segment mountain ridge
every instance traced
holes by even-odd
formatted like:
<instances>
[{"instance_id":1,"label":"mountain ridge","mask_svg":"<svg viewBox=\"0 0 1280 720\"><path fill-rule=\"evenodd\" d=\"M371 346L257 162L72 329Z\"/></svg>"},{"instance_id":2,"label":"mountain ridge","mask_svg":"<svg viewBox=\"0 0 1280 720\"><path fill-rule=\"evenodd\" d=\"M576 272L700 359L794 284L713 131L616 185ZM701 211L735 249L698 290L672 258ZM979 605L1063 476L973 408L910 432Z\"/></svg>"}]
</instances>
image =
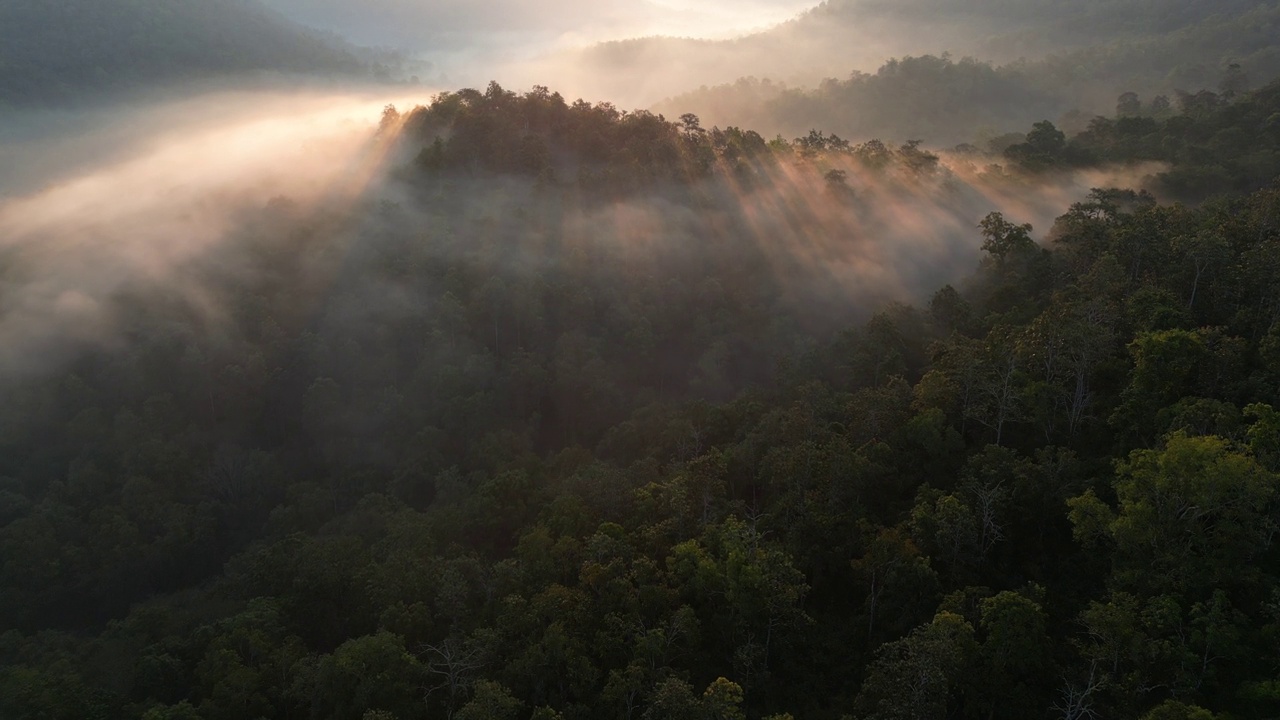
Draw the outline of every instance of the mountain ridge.
<instances>
[{"instance_id":1,"label":"mountain ridge","mask_svg":"<svg viewBox=\"0 0 1280 720\"><path fill-rule=\"evenodd\" d=\"M368 58L360 57L361 51L338 38L306 29L252 0L71 0L55 3L36 0L12 0L0 7L0 106L63 102L81 95L264 72L363 76L377 71Z\"/></svg>"}]
</instances>

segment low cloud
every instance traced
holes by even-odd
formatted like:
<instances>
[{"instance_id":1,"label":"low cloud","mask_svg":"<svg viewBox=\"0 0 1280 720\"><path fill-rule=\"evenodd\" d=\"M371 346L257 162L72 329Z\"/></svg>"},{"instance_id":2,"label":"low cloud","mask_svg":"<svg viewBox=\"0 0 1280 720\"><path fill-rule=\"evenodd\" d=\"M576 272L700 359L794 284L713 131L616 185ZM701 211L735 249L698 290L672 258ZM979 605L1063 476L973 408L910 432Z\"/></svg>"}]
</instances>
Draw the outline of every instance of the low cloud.
<instances>
[{"instance_id":1,"label":"low cloud","mask_svg":"<svg viewBox=\"0 0 1280 720\"><path fill-rule=\"evenodd\" d=\"M476 83L498 71L512 70L511 63L527 60L550 51L636 36L663 35L722 38L764 28L790 18L812 4L803 0L764 0L692 2L665 0L558 0L538 4L512 0L463 1L386 0L352 3L341 0L264 0L267 5L290 18L310 26L337 33L358 44L400 49L436 63L453 82ZM555 78L541 78L538 82L553 83Z\"/></svg>"},{"instance_id":2,"label":"low cloud","mask_svg":"<svg viewBox=\"0 0 1280 720\"><path fill-rule=\"evenodd\" d=\"M978 219L996 209L1045 233L1056 216L1094 187L1137 184L1150 167L1069 173L1030 186L994 179L969 157L943 158L944 171L927 181L861 171L853 160L834 162L848 174L849 198L833 195L826 168L786 159L745 185L730 172L696 186L675 186L608 201L580 199L572 183L538 191L531 180L478 176L431 183L396 178L415 148L394 146L394 133L377 131L385 94L224 92L122 111L102 131L117 142L115 151L66 163L58 172L3 174L6 199L0 201L0 374L19 376L54 369L87 349L124 347L139 297L161 299L209 336L241 332L227 310L232 294L254 285L260 254L291 258L303 286L335 297L322 301L331 317L414 317L444 293L387 275L388 258L406 256L446 266L455 261L525 283L551 270L608 286L608 279L694 277L732 257L769 270L768 293L817 325L832 326L863 316L885 301L921 302L939 285L969 276L978 262ZM76 147L84 141L49 136L26 148L36 156ZM130 137L123 126L145 129Z\"/></svg>"}]
</instances>

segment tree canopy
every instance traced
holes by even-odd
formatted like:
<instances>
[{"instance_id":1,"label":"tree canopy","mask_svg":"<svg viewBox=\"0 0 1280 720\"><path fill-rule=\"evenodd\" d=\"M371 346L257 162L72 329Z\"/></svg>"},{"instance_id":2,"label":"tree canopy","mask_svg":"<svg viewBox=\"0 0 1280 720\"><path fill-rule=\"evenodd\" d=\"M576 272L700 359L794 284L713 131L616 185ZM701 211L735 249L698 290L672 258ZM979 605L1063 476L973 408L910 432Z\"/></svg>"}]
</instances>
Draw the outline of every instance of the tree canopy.
<instances>
[{"instance_id":1,"label":"tree canopy","mask_svg":"<svg viewBox=\"0 0 1280 720\"><path fill-rule=\"evenodd\" d=\"M183 270L221 311L212 319L168 286L140 279L111 297L121 337L22 374L0 373L0 716L18 718L561 718L1269 718L1280 712L1280 555L1275 542L1280 464L1280 191L1241 180L1199 205L1169 204L1135 188L1098 188L1065 205L1050 228L960 202L962 177L920 143L853 142L816 130L790 140L564 98L544 87L518 94L496 85L441 94L425 107L385 113L381 133L395 164L378 191L343 208L264 199L227 238L227 253ZM959 229L960 277L898 294L874 286L876 252L937 253L920 218ZM1116 145L1065 136L1043 123L1024 138L1038 160L976 187L1033 193L1077 145L1091 163L1130 158ZM1157 121L1154 132L1186 130L1184 150L1166 158L1176 174L1199 142L1255 122L1272 90ZM1 254L5 293L39 281L21 255Z\"/></svg>"}]
</instances>

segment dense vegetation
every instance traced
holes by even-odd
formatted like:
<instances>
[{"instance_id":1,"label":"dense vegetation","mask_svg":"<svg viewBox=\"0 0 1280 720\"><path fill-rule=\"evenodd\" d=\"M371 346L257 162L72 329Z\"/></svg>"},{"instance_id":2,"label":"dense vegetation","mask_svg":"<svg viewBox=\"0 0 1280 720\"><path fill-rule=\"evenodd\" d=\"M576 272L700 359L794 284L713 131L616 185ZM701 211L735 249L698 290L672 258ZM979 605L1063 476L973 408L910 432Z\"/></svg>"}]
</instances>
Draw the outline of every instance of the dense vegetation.
<instances>
[{"instance_id":1,"label":"dense vegetation","mask_svg":"<svg viewBox=\"0 0 1280 720\"><path fill-rule=\"evenodd\" d=\"M1247 193L1270 185L1280 173L1280 81L1242 96L1229 87L1222 94L1206 91L1179 94L1172 102L1167 96L1156 96L1144 102L1135 92L1120 96L1115 118L1096 117L1071 138L1048 121L1037 122L1026 136L1005 136L993 139L987 151L1001 153L1012 166L1033 173L1110 163L1161 162L1168 168L1148 180L1149 188L1165 198L1193 201L1224 193ZM963 152L980 152L979 148L967 145L957 148Z\"/></svg>"},{"instance_id":2,"label":"dense vegetation","mask_svg":"<svg viewBox=\"0 0 1280 720\"><path fill-rule=\"evenodd\" d=\"M56 100L81 99L83 95L263 71L357 75L371 69L338 39L314 35L269 12L251 0L8 0L0 5L0 108Z\"/></svg>"},{"instance_id":3,"label":"dense vegetation","mask_svg":"<svg viewBox=\"0 0 1280 720\"><path fill-rule=\"evenodd\" d=\"M843 81L828 80L812 91L747 77L733 83L694 91L657 104L660 111L685 109L714 122L726 118L792 136L813 127L828 128L851 138L878 138L901 141L920 138L948 145L974 141L979 134L994 135L1028 126L1030 122L1047 117L1057 119L1064 113L1063 100L1056 90L1015 67L1000 68L969 58L956 61L949 57L925 56L891 60L872 74L856 72Z\"/></svg>"},{"instance_id":4,"label":"dense vegetation","mask_svg":"<svg viewBox=\"0 0 1280 720\"><path fill-rule=\"evenodd\" d=\"M542 88L519 96L494 86L441 95L428 107L384 114L381 142L407 158L377 194L312 210L278 197L255 212L218 252L182 272L183 293L159 279L140 280L114 298L119 338L34 374L4 368L0 415L0 716L7 718L602 718L1268 718L1280 713L1280 474L1280 190L1228 193L1200 206L1160 205L1147 193L1105 188L1066 208L1040 244L1018 219L971 209L963 181L920 145L855 144L816 131L791 142L564 99ZM1044 124L1011 146L998 185L1029 197L1063 169L1117 158L1202 162L1223 132L1252 137L1272 90L1143 126L1151 145L1110 139L1128 119L1101 120L1071 143ZM963 231L943 269L879 287L876 256L897 248L923 265L946 254L929 227L959 214ZM21 252L0 254L5 293L39 280ZM919 307L880 301L923 292Z\"/></svg>"},{"instance_id":5,"label":"dense vegetation","mask_svg":"<svg viewBox=\"0 0 1280 720\"><path fill-rule=\"evenodd\" d=\"M939 143L971 142L978 133L1004 133L1047 117L1056 120L1076 111L1086 120L1098 113L1109 113L1117 96L1130 91L1150 97L1239 85L1280 73L1277 30L1280 25L1280 6L1273 2L1034 3L940 3L924 0L911 3L830 3L758 40L740 39L744 55L765 58L804 56L803 68L824 68L827 80L752 65L746 58L734 58L727 78L700 80L708 85L654 105L661 112L694 112L710 123L741 123L766 133L797 134L819 126L853 138L879 137L897 142L921 136ZM876 53L874 65L853 57L841 65L822 65L839 52L825 49L812 58L794 46L830 35L830 43L859 47L847 38L856 33L868 34L867 43L879 50L880 37L901 34L914 39ZM684 62L687 53L730 54L736 46L698 46L683 53L672 47L659 53L613 50L622 57L642 57L648 65L665 62L657 54ZM923 32L920 28L961 22L954 39L944 30ZM902 28L876 29L884 17L898 17ZM996 34L989 42L974 44L964 38ZM712 59L700 59L692 65L716 65ZM880 64L888 54L901 58ZM928 46L915 38L930 38Z\"/></svg>"}]
</instances>

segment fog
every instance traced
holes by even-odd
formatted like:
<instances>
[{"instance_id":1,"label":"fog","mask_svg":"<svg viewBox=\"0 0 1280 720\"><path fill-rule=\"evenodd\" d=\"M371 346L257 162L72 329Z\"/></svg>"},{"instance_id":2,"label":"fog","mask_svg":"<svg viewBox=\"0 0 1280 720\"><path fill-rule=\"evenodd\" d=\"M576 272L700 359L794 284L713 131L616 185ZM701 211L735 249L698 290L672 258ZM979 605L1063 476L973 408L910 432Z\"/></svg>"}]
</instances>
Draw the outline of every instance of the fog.
<instances>
[{"instance_id":1,"label":"fog","mask_svg":"<svg viewBox=\"0 0 1280 720\"><path fill-rule=\"evenodd\" d=\"M1129 496L1172 462L1197 503L1222 489L1199 475L1249 480L1237 526L1269 538L1278 500L1265 485L1280 466L1268 437L1280 399L1279 83L1251 93L1280 63L1280 1L1239 16L1240 0L825 0L548 0L0 0L0 718L568 718L893 715L1036 717L1052 711L1101 717L1267 717L1270 665L1223 683L1276 629L1274 574L1221 588L1207 563L1166 578L1125 568L1173 567L1187 555L1261 561L1254 538L1157 519L1136 530L1209 539L1159 558L1134 545ZM1106 674L1097 621L1142 638L1141 657ZM939 681L903 706L902 667ZM1015 673L987 661L1011 648L1028 660ZM1219 661L1176 668L1211 639ZM1157 86L1219 92L1155 94Z\"/></svg>"},{"instance_id":2,"label":"fog","mask_svg":"<svg viewBox=\"0 0 1280 720\"><path fill-rule=\"evenodd\" d=\"M27 372L87 341L112 344L120 319L112 298L137 283L162 286L204 317L215 320L221 311L216 300L183 276L191 264L217 254L247 208L260 208L270 199L284 195L303 208L348 203L363 194L382 169L372 130L387 98L356 94L224 92L139 107L100 109L84 116L37 114L10 126L10 137L21 136L21 141L5 143L0 174L0 273L0 367ZM52 117L65 134L46 129Z\"/></svg>"},{"instance_id":3,"label":"fog","mask_svg":"<svg viewBox=\"0 0 1280 720\"><path fill-rule=\"evenodd\" d=\"M40 116L31 117L21 146L7 146L0 213L0 369L19 376L58 367L86 349L123 349L139 294L179 307L182 318L212 336L241 334L227 306L236 294L258 282L258 252L295 253L301 287L323 287L337 266L315 266L314 257L342 258L343 283L319 290L347 300L321 300L337 315L379 316L389 289L383 264L388 251L436 263L470 265L512 280L554 271L590 283L615 275L628 278L698 277L705 262L717 267L730 258L767 263L770 286L794 315L826 329L864 317L886 301L920 302L942 283L961 281L978 262L976 221L997 209L1041 231L1092 187L1135 184L1151 168L1071 174L1046 182L1036 190L989 176L969 158L945 160L940 175L927 181L868 173L846 162L853 202L834 198L820 168L787 159L745 185L728 172L690 188L675 185L608 201L585 199L571 182L548 192L527 180L469 175L421 184L408 160L420 149L412 139L397 140L394 126L377 130L384 105L413 106L414 100L378 93L228 91L62 120L73 136L38 129ZM401 293L395 317L429 312L432 289L418 286L411 302ZM589 267L572 264L583 251L596 259Z\"/></svg>"},{"instance_id":4,"label":"fog","mask_svg":"<svg viewBox=\"0 0 1280 720\"><path fill-rule=\"evenodd\" d=\"M522 33L534 40L565 38L593 41L657 34L708 37L723 37L781 22L811 6L810 0L764 0L687 2L679 0L641 0L633 3L620 0L559 0L536 4L507 0L425 2L421 0L373 0L355 5L337 0L266 0L265 4L291 18L312 26L337 32L354 41L372 45L394 45L425 52L464 49L479 44L484 45L507 34Z\"/></svg>"},{"instance_id":5,"label":"fog","mask_svg":"<svg viewBox=\"0 0 1280 720\"><path fill-rule=\"evenodd\" d=\"M423 0L377 0L356 4L334 0L264 0L266 5L303 24L337 34L362 45L395 48L431 62L443 80L452 84L482 84L495 77L506 83L553 83L567 77L529 77L526 71L531 62L546 68L548 63L559 66L563 55L601 42L648 36L727 38L768 28L789 19L812 5L808 0L763 0L691 2L676 0L558 0L538 4L509 0L427 2ZM631 102L622 83L605 88L613 94L592 98Z\"/></svg>"},{"instance_id":6,"label":"fog","mask_svg":"<svg viewBox=\"0 0 1280 720\"><path fill-rule=\"evenodd\" d=\"M912 102L911 93L960 94L965 80L946 86L928 78L907 81L833 110L816 108L797 95L772 104L754 92L720 91L739 113L713 113L717 100L696 94L701 87L730 84L744 78L768 79L797 91L816 91L829 81L877 71L891 59L927 55L970 58L998 69L1003 88L988 86L958 98L932 122L926 142L961 134L966 140L979 130L1001 133L1021 129L1021 124L1004 123L989 127L966 120L983 112L1014 115L1019 111L1056 121L1074 111L1086 116L1112 113L1118 95L1132 91L1147 96L1215 88L1232 62L1254 77L1271 77L1280 67L1274 48L1280 7L1243 0L1187 3L1161 0L1139 7L1117 0L1094 0L1069 6L1060 3L971 0L965 2L849 0L814 3L760 1L754 3L654 4L564 2L535 6L495 2L470 5L401 3L369 15L382 29L368 29L369 42L400 43L433 60L445 85L482 85L493 78L508 86L550 85L571 97L610 101L622 107L647 107L676 114L691 110L716 123L745 125L751 117L760 132L805 132L810 126L850 135L852 130L832 125L832 117L856 116L871 105L887 115ZM333 6L293 3L294 17L337 16ZM374 21L351 19L348 28L363 28ZM343 22L330 19L319 25L338 28ZM947 126L949 115L962 116Z\"/></svg>"}]
</instances>

